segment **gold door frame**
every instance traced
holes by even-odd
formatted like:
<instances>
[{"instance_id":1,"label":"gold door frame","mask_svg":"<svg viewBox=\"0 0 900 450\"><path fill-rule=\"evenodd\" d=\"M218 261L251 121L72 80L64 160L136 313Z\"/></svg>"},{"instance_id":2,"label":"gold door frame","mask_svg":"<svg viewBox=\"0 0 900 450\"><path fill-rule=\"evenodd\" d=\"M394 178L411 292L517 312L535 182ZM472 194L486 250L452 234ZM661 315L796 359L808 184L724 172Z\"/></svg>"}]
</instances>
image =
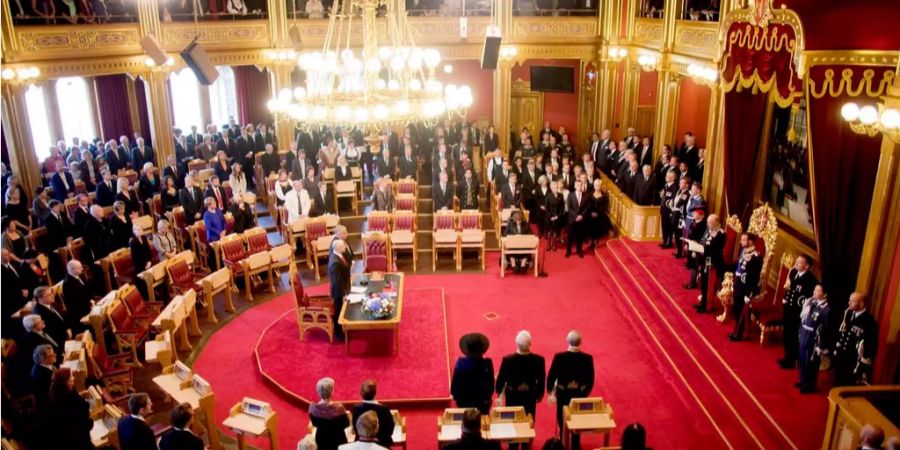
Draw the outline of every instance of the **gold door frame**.
<instances>
[{"instance_id":1,"label":"gold door frame","mask_svg":"<svg viewBox=\"0 0 900 450\"><path fill-rule=\"evenodd\" d=\"M510 105L510 121L517 137L521 133L522 126L527 126L532 133L540 129L542 125L544 106L544 96L542 92L533 92L530 86L530 82L520 79L518 79L513 82ZM534 111L534 121L523 121L524 112L522 105L527 105L529 110ZM533 144L538 145L536 140L541 139L532 134Z\"/></svg>"}]
</instances>

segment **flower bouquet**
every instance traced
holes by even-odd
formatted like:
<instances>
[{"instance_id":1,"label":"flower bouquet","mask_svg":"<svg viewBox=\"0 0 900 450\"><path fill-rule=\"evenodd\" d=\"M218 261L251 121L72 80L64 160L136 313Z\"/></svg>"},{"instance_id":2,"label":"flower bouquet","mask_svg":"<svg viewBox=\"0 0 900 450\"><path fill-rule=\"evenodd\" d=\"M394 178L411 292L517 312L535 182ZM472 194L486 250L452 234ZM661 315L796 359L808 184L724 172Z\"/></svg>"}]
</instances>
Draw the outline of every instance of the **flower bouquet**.
<instances>
[{"instance_id":1,"label":"flower bouquet","mask_svg":"<svg viewBox=\"0 0 900 450\"><path fill-rule=\"evenodd\" d=\"M372 293L363 300L362 305L364 311L369 318L374 320L390 318L394 310L394 305L387 294L381 293Z\"/></svg>"}]
</instances>

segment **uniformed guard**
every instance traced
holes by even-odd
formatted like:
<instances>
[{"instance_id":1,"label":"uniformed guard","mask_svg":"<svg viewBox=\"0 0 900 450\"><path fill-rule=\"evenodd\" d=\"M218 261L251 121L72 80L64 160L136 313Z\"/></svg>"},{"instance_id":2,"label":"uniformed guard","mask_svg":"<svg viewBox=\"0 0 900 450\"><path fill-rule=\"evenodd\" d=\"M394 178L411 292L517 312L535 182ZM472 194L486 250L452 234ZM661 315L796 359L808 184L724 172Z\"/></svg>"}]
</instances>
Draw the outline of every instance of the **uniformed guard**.
<instances>
[{"instance_id":1,"label":"uniformed guard","mask_svg":"<svg viewBox=\"0 0 900 450\"><path fill-rule=\"evenodd\" d=\"M663 238L660 246L665 249L673 246L675 237L673 237L675 226L672 221L674 205L674 200L678 191L678 185L675 181L676 176L674 171L667 171L665 175L665 184L660 191L660 208L662 231Z\"/></svg>"},{"instance_id":2,"label":"uniformed guard","mask_svg":"<svg viewBox=\"0 0 900 450\"><path fill-rule=\"evenodd\" d=\"M834 351L833 362L835 369L835 384L839 386L869 384L871 377L871 371L876 350L877 336L877 324L873 316L867 311L863 294L855 291L850 297L848 306L838 331L838 336Z\"/></svg>"},{"instance_id":3,"label":"uniformed guard","mask_svg":"<svg viewBox=\"0 0 900 450\"><path fill-rule=\"evenodd\" d=\"M581 351L582 336L578 331L573 330L568 333L567 338L568 347L567 351L555 354L549 369L547 380L547 392L550 393L549 401L556 404L558 430L562 433L563 425L563 406L567 406L572 398L583 398L589 396L593 387L595 374L592 356ZM576 450L580 448L580 442L579 435L575 433L572 437L572 444L569 450Z\"/></svg>"},{"instance_id":4,"label":"uniformed guard","mask_svg":"<svg viewBox=\"0 0 900 450\"><path fill-rule=\"evenodd\" d=\"M783 369L793 369L797 361L798 351L798 340L792 338L798 334L800 322L800 314L805 302L812 294L818 282L817 278L810 271L812 264L811 259L806 255L797 255L793 267L790 271L785 286L785 295L782 300L783 318L783 337L784 357L777 362Z\"/></svg>"},{"instance_id":5,"label":"uniformed guard","mask_svg":"<svg viewBox=\"0 0 900 450\"><path fill-rule=\"evenodd\" d=\"M675 257L679 258L683 257L683 250L684 246L680 239L683 235L685 223L686 206L690 197L689 187L691 181L687 178L682 178L679 182L679 187L671 206L671 217L674 233L674 237L676 250Z\"/></svg>"},{"instance_id":6,"label":"uniformed guard","mask_svg":"<svg viewBox=\"0 0 900 450\"><path fill-rule=\"evenodd\" d=\"M828 324L830 311L827 298L821 285L815 285L812 296L806 299L800 314L801 321L798 338L799 364L799 379L795 386L800 389L801 393L815 393L821 359L821 355L826 353L830 345ZM785 334L785 339L789 338Z\"/></svg>"},{"instance_id":7,"label":"uniformed guard","mask_svg":"<svg viewBox=\"0 0 900 450\"><path fill-rule=\"evenodd\" d=\"M726 239L726 235L721 226L719 216L715 214L711 214L707 220L707 229L700 242L704 247L704 251L700 258L699 268L700 272L700 301L695 307L698 313L702 313L706 311L709 280L711 268L715 268L716 284L723 273L724 265L724 258L723 253Z\"/></svg>"},{"instance_id":8,"label":"uniformed guard","mask_svg":"<svg viewBox=\"0 0 900 450\"><path fill-rule=\"evenodd\" d=\"M755 247L756 236L751 233L742 233L740 241L741 251L734 276L732 310L735 320L735 326L733 332L728 336L730 340L735 341L742 340L746 323L749 319L749 304L752 298L759 293L759 285L762 266L762 258Z\"/></svg>"},{"instance_id":9,"label":"uniformed guard","mask_svg":"<svg viewBox=\"0 0 900 450\"><path fill-rule=\"evenodd\" d=\"M707 228L707 223L705 215L706 210L704 205L694 205L689 211L692 220L687 230L687 239L698 243L703 239L706 234ZM697 279L701 265L705 264L703 256L700 252L696 252L687 250L687 267L689 268L690 276L689 281L682 286L686 289L693 289L697 287ZM683 242L686 246L688 242Z\"/></svg>"}]
</instances>

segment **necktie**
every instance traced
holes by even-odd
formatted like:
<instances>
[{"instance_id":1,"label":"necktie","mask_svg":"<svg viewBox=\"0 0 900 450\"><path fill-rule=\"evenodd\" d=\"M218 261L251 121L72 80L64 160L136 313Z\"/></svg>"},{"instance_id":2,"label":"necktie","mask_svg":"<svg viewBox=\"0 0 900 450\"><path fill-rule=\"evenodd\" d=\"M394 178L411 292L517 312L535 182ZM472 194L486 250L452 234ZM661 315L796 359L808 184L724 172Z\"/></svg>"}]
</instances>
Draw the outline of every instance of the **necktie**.
<instances>
[{"instance_id":1,"label":"necktie","mask_svg":"<svg viewBox=\"0 0 900 450\"><path fill-rule=\"evenodd\" d=\"M107 181L106 184L108 189L111 190L112 190L111 182Z\"/></svg>"},{"instance_id":2,"label":"necktie","mask_svg":"<svg viewBox=\"0 0 900 450\"><path fill-rule=\"evenodd\" d=\"M223 205L219 189L215 188L217 189L214 189L215 194L219 208L219 209L223 209Z\"/></svg>"},{"instance_id":3,"label":"necktie","mask_svg":"<svg viewBox=\"0 0 900 450\"><path fill-rule=\"evenodd\" d=\"M18 279L19 274L18 273L12 265L8 263L6 266L7 266L7 268L13 272Z\"/></svg>"}]
</instances>

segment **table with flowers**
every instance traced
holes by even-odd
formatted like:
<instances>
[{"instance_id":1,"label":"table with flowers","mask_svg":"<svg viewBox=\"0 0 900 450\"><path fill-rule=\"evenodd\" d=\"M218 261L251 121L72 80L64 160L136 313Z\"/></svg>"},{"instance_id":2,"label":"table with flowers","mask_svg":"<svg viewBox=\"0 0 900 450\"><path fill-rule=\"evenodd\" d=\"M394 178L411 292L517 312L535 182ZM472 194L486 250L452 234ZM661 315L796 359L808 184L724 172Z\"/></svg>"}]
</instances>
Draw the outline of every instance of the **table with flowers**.
<instances>
[{"instance_id":1,"label":"table with flowers","mask_svg":"<svg viewBox=\"0 0 900 450\"><path fill-rule=\"evenodd\" d=\"M378 273L378 272L355 275L352 281L352 293L345 298L339 315L338 322L345 334L345 347L348 353L350 349L349 345L351 334L375 330L390 330L393 335L393 352L397 353L399 344L399 327L401 319L402 307L404 274L400 272Z\"/></svg>"}]
</instances>

